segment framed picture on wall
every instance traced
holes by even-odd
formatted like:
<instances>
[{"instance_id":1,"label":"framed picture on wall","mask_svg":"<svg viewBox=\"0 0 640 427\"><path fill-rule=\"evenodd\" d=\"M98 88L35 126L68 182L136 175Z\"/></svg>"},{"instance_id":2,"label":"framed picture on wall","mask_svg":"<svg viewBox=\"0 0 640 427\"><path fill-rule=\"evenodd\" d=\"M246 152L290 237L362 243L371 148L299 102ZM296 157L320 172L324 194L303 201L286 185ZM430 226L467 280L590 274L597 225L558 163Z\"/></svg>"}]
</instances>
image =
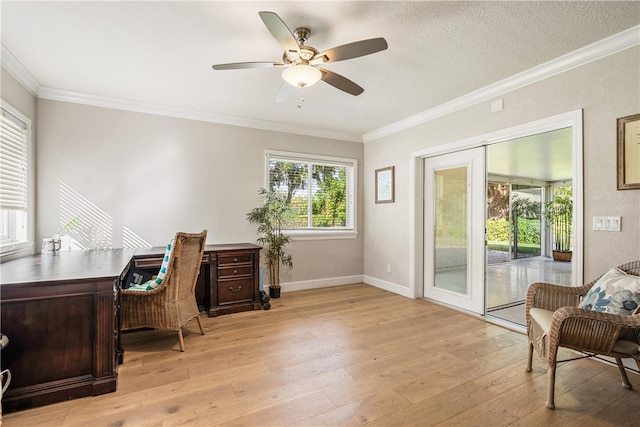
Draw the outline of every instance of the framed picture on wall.
<instances>
[{"instance_id":1,"label":"framed picture on wall","mask_svg":"<svg viewBox=\"0 0 640 427\"><path fill-rule=\"evenodd\" d=\"M375 169L375 203L393 203L395 195L394 186L394 166L384 167L386 168Z\"/></svg>"},{"instance_id":2,"label":"framed picture on wall","mask_svg":"<svg viewBox=\"0 0 640 427\"><path fill-rule=\"evenodd\" d=\"M617 186L618 190L631 189L640 189L640 114L617 118Z\"/></svg>"}]
</instances>

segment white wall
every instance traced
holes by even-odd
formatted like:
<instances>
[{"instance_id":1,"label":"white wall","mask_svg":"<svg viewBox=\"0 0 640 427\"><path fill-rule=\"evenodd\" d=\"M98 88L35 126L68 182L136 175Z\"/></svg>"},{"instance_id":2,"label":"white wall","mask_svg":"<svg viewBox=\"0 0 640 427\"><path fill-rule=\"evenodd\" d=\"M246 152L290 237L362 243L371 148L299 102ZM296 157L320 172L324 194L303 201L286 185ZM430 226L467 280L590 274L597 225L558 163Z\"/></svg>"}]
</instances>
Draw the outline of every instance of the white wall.
<instances>
[{"instance_id":1,"label":"white wall","mask_svg":"<svg viewBox=\"0 0 640 427\"><path fill-rule=\"evenodd\" d=\"M38 201L37 230L39 238L52 235L59 227L60 218L69 213L83 212L85 229L90 224L90 237L108 247L123 247L129 244L125 229L153 246L165 245L177 230L192 231L208 230L208 243L256 242L256 226L247 222L244 215L261 202L256 190L265 186L265 149L272 149L353 158L363 161L363 144L230 126L49 100L38 99ZM283 290L300 288L359 280L362 273L362 232L357 239L294 241L290 248L294 258L294 269L283 273ZM360 180L359 196L362 205L362 184ZM360 211L357 223L364 222Z\"/></svg>"},{"instance_id":2,"label":"white wall","mask_svg":"<svg viewBox=\"0 0 640 427\"><path fill-rule=\"evenodd\" d=\"M590 281L611 267L640 257L640 190L617 191L616 186L616 118L640 113L640 47L635 47L503 95L504 110L491 114L489 102L482 103L365 144L365 213L364 270L365 280L407 295L410 284L410 245L414 238L410 233L410 214L411 200L422 202L416 195L409 193L411 153L444 144L568 112L583 108L584 146L584 280ZM396 202L392 204L374 204L374 169L392 165L396 167ZM595 232L591 230L592 216L622 216L622 229L621 233ZM392 264L392 271L388 274L386 266Z\"/></svg>"},{"instance_id":3,"label":"white wall","mask_svg":"<svg viewBox=\"0 0 640 427\"><path fill-rule=\"evenodd\" d=\"M37 115L37 98L32 94L22 85L8 72L3 68L1 67L0 84L2 99L7 102L26 116L32 120L32 124L35 132Z\"/></svg>"}]
</instances>

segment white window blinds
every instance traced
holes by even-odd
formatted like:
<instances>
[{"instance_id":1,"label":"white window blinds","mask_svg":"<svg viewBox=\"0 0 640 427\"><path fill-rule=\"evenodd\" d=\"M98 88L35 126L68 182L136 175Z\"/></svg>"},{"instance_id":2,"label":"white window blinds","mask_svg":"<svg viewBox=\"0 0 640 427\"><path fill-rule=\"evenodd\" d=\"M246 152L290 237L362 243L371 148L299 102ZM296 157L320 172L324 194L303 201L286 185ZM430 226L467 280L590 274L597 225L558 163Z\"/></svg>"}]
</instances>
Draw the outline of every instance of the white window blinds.
<instances>
[{"instance_id":1,"label":"white window blinds","mask_svg":"<svg viewBox=\"0 0 640 427\"><path fill-rule=\"evenodd\" d=\"M0 209L7 210L19 210L26 211L27 207L27 166L28 162L27 143L27 125L22 121L4 109L2 107L0 122Z\"/></svg>"},{"instance_id":2,"label":"white window blinds","mask_svg":"<svg viewBox=\"0 0 640 427\"><path fill-rule=\"evenodd\" d=\"M350 230L355 231L355 182L356 160L340 158L281 152L271 152L267 151L267 162L269 185L270 190L282 194L294 213L294 219L291 229L300 230Z\"/></svg>"}]
</instances>

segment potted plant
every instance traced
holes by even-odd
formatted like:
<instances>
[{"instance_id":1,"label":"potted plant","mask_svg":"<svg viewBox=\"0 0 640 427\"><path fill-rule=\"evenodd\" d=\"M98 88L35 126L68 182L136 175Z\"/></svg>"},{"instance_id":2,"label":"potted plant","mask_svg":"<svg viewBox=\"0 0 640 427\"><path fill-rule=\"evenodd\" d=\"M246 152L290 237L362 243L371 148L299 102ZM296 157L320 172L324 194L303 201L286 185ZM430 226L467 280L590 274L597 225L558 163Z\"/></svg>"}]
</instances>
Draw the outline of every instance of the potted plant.
<instances>
[{"instance_id":1,"label":"potted plant","mask_svg":"<svg viewBox=\"0 0 640 427\"><path fill-rule=\"evenodd\" d=\"M80 221L80 217L75 217L70 220L51 238L47 238L43 239L43 243L41 251L43 253L56 255L57 252L60 251L62 244L62 237L68 235L70 231L71 231L78 227Z\"/></svg>"},{"instance_id":2,"label":"potted plant","mask_svg":"<svg viewBox=\"0 0 640 427\"><path fill-rule=\"evenodd\" d=\"M572 256L571 245L572 223L572 211L573 205L571 187L559 187L555 193L553 200L545 203L544 219L547 227L552 229L552 244L553 259L557 261L571 261Z\"/></svg>"},{"instance_id":3,"label":"potted plant","mask_svg":"<svg viewBox=\"0 0 640 427\"><path fill-rule=\"evenodd\" d=\"M292 220L293 213L283 196L275 192L266 190L262 188L258 191L263 200L263 205L253 209L247 214L247 218L250 223L255 223L259 224L257 232L261 236L256 240L260 244L267 247L263 251L263 258L268 275L269 289L271 298L279 298L280 294L280 265L293 268L292 255L285 253L285 247L290 241L290 237L282 232L283 228Z\"/></svg>"}]
</instances>

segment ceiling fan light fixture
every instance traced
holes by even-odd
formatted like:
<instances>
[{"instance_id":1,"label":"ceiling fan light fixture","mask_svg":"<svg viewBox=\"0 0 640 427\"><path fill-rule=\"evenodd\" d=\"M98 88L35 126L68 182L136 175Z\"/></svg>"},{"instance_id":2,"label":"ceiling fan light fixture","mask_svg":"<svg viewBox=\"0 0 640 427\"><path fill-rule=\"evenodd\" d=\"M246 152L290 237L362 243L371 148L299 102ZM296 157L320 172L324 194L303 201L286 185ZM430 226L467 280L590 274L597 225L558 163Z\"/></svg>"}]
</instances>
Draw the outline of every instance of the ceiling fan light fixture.
<instances>
[{"instance_id":1,"label":"ceiling fan light fixture","mask_svg":"<svg viewBox=\"0 0 640 427\"><path fill-rule=\"evenodd\" d=\"M305 63L300 63L287 68L282 72L282 76L285 81L295 87L308 87L318 82L322 77L322 73L320 70Z\"/></svg>"}]
</instances>

